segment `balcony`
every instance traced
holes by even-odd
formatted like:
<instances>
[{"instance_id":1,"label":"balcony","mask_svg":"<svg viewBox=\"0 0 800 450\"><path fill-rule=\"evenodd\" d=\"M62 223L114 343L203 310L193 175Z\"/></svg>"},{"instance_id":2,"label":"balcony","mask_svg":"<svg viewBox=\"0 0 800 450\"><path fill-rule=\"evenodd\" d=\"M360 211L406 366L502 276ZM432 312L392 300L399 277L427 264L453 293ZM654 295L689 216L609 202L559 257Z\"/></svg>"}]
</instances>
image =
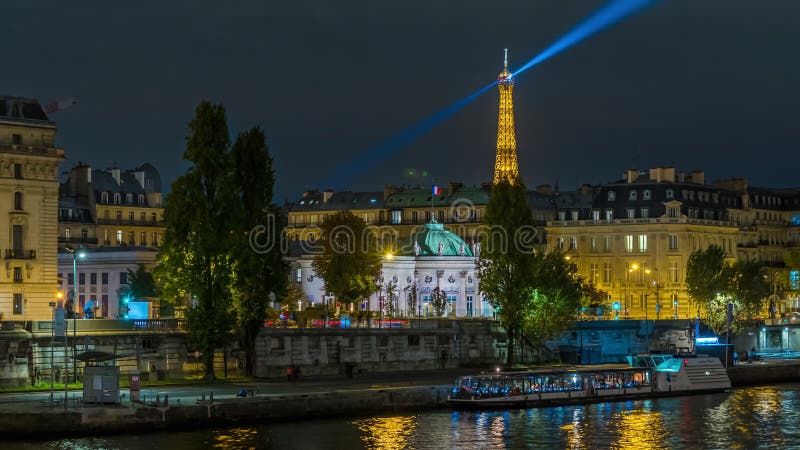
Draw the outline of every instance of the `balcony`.
<instances>
[{"instance_id":1,"label":"balcony","mask_svg":"<svg viewBox=\"0 0 800 450\"><path fill-rule=\"evenodd\" d=\"M21 259L25 260L32 259L36 259L36 250L9 249L5 249L5 259Z\"/></svg>"},{"instance_id":2,"label":"balcony","mask_svg":"<svg viewBox=\"0 0 800 450\"><path fill-rule=\"evenodd\" d=\"M109 219L101 218L96 221L100 225L111 225L134 226L159 227L163 227L165 226L163 221L141 220L125 220Z\"/></svg>"},{"instance_id":3,"label":"balcony","mask_svg":"<svg viewBox=\"0 0 800 450\"><path fill-rule=\"evenodd\" d=\"M96 237L92 238L88 237L87 238L77 237L66 237L58 236L58 244L80 244L95 245L98 243L98 239Z\"/></svg>"},{"instance_id":4,"label":"balcony","mask_svg":"<svg viewBox=\"0 0 800 450\"><path fill-rule=\"evenodd\" d=\"M690 224L711 226L728 227L737 228L736 224L730 221L725 221L705 219L699 219L683 217L656 217L654 218L619 219L605 220L580 220L548 221L547 225L551 227L572 226L609 225L638 225L661 224Z\"/></svg>"}]
</instances>

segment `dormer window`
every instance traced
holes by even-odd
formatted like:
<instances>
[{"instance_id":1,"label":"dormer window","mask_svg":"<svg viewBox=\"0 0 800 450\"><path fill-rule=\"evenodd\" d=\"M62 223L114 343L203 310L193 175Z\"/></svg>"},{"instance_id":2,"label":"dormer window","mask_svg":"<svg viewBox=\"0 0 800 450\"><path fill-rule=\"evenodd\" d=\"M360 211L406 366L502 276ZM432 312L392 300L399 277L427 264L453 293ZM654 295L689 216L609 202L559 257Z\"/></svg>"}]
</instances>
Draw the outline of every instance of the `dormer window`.
<instances>
[{"instance_id":1,"label":"dormer window","mask_svg":"<svg viewBox=\"0 0 800 450\"><path fill-rule=\"evenodd\" d=\"M132 193L128 193L127 195L126 193L126 204L132 204L133 202L133 195Z\"/></svg>"},{"instance_id":2,"label":"dormer window","mask_svg":"<svg viewBox=\"0 0 800 450\"><path fill-rule=\"evenodd\" d=\"M615 191L608 191L608 201L615 201L616 195L615 196Z\"/></svg>"},{"instance_id":3,"label":"dormer window","mask_svg":"<svg viewBox=\"0 0 800 450\"><path fill-rule=\"evenodd\" d=\"M138 206L139 205L145 205L145 197L143 194L138 194L137 199Z\"/></svg>"},{"instance_id":4,"label":"dormer window","mask_svg":"<svg viewBox=\"0 0 800 450\"><path fill-rule=\"evenodd\" d=\"M637 196L637 191L633 190L632 189L629 193L629 200L637 200L638 194Z\"/></svg>"},{"instance_id":5,"label":"dormer window","mask_svg":"<svg viewBox=\"0 0 800 450\"><path fill-rule=\"evenodd\" d=\"M102 192L101 195L101 203L104 204L108 204L109 200L108 192Z\"/></svg>"},{"instance_id":6,"label":"dormer window","mask_svg":"<svg viewBox=\"0 0 800 450\"><path fill-rule=\"evenodd\" d=\"M650 200L651 198L651 191L649 190L644 190L643 192L642 199L645 200Z\"/></svg>"},{"instance_id":7,"label":"dormer window","mask_svg":"<svg viewBox=\"0 0 800 450\"><path fill-rule=\"evenodd\" d=\"M665 191L666 199L673 199L674 197L674 190L672 189L668 189Z\"/></svg>"},{"instance_id":8,"label":"dormer window","mask_svg":"<svg viewBox=\"0 0 800 450\"><path fill-rule=\"evenodd\" d=\"M113 201L115 205L117 205L121 204L121 194L119 193L114 193L113 197Z\"/></svg>"}]
</instances>

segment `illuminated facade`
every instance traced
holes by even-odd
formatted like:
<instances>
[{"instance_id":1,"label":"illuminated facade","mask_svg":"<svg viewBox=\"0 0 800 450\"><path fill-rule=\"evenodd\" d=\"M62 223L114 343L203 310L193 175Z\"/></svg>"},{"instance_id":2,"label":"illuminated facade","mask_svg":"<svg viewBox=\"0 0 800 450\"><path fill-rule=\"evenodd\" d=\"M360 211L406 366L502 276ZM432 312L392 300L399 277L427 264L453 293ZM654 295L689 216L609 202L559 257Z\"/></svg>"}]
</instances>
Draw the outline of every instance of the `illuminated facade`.
<instances>
[{"instance_id":1,"label":"illuminated facade","mask_svg":"<svg viewBox=\"0 0 800 450\"><path fill-rule=\"evenodd\" d=\"M514 82L512 74L508 70L507 48L506 49L503 72L498 75L499 102L496 157L494 175L494 185L503 180L507 180L512 183L519 177L515 131L513 100L513 92Z\"/></svg>"},{"instance_id":2,"label":"illuminated facade","mask_svg":"<svg viewBox=\"0 0 800 450\"><path fill-rule=\"evenodd\" d=\"M50 302L54 301L57 288L57 252L58 166L64 158L64 150L55 147L56 125L50 121L36 100L12 97L0 97L0 198L0 232L5 270L0 270L0 318L7 321L48 320L51 316Z\"/></svg>"}]
</instances>

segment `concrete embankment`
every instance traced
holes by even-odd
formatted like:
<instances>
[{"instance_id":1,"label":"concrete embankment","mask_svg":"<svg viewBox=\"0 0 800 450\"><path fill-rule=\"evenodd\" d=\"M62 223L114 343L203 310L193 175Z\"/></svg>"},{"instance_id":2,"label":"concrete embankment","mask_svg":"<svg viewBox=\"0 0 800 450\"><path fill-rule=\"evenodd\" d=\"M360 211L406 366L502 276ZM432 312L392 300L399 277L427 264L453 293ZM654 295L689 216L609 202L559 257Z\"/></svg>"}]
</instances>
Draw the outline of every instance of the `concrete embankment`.
<instances>
[{"instance_id":1,"label":"concrete embankment","mask_svg":"<svg viewBox=\"0 0 800 450\"><path fill-rule=\"evenodd\" d=\"M764 364L744 364L728 368L728 373L732 386L764 385L768 384L784 382L800 381L800 361L788 360L784 361L777 361Z\"/></svg>"},{"instance_id":2,"label":"concrete embankment","mask_svg":"<svg viewBox=\"0 0 800 450\"><path fill-rule=\"evenodd\" d=\"M442 407L446 405L449 386L422 387L351 391L341 391L328 393L224 399L218 400L211 404L171 405L167 407L138 406L134 407L84 407L78 411L58 409L0 413L0 435L8 438L49 435L81 435L101 433L134 432L147 432L159 430L229 425L239 423L264 423L268 421L342 417L392 413L412 410L417 411Z\"/></svg>"}]
</instances>

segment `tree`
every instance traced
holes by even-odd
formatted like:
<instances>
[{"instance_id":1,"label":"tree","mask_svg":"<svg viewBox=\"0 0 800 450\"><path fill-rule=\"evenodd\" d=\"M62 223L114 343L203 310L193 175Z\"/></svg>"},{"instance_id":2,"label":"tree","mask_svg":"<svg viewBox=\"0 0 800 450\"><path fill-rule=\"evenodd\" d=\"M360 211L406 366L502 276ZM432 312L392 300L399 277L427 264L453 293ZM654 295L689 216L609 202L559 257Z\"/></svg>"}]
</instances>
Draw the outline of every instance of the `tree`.
<instances>
[{"instance_id":1,"label":"tree","mask_svg":"<svg viewBox=\"0 0 800 450\"><path fill-rule=\"evenodd\" d=\"M610 306L610 301L608 293L597 288L596 284L584 281L582 284L582 308L588 309L587 310L588 315L598 315L598 308L604 314L608 313Z\"/></svg>"},{"instance_id":2,"label":"tree","mask_svg":"<svg viewBox=\"0 0 800 450\"><path fill-rule=\"evenodd\" d=\"M738 330L742 321L757 317L763 307L763 299L769 295L771 288L764 276L763 266L757 262L740 261L732 265L725 263L725 253L720 247L713 245L704 250L697 250L690 255L687 265L687 292L699 305L703 312L703 321L718 335L726 333L728 325L728 304L733 303L733 313L731 327L734 332Z\"/></svg>"},{"instance_id":3,"label":"tree","mask_svg":"<svg viewBox=\"0 0 800 450\"><path fill-rule=\"evenodd\" d=\"M417 289L415 284L412 284L408 292L407 303L407 315L413 317L417 315L418 307L418 294Z\"/></svg>"},{"instance_id":4,"label":"tree","mask_svg":"<svg viewBox=\"0 0 800 450\"><path fill-rule=\"evenodd\" d=\"M281 308L287 311L296 311L300 309L300 305L304 303L305 298L300 287L299 283L289 283L285 292L280 301Z\"/></svg>"},{"instance_id":5,"label":"tree","mask_svg":"<svg viewBox=\"0 0 800 450\"><path fill-rule=\"evenodd\" d=\"M344 304L358 301L371 295L376 291L376 285L381 269L381 257L377 250L377 243L366 235L367 226L365 222L349 211L341 211L335 214L326 216L321 225L321 231L318 243L322 251L313 259L312 266L315 273L323 278L325 290L335 296L337 300Z\"/></svg>"},{"instance_id":6,"label":"tree","mask_svg":"<svg viewBox=\"0 0 800 450\"><path fill-rule=\"evenodd\" d=\"M497 311L497 316L505 328L508 336L507 364L512 365L515 361L515 342L525 323L530 302L530 290L534 269L534 249L526 246L525 236L535 236L535 231L531 225L533 221L532 213L527 203L527 192L524 184L517 180L513 185L503 180L493 187L483 220L489 229L487 234L483 237L477 268L481 288Z\"/></svg>"},{"instance_id":7,"label":"tree","mask_svg":"<svg viewBox=\"0 0 800 450\"><path fill-rule=\"evenodd\" d=\"M156 274L166 293L176 299L190 295L193 299L186 316L190 336L201 352L205 379L214 380L214 352L226 339L233 326L230 287L234 279L231 249L236 247L236 239L231 221L236 212L237 199L231 185L230 142L224 107L203 101L197 108L195 116L190 124L183 158L193 165L174 182L165 204L166 232L159 256L159 267Z\"/></svg>"},{"instance_id":8,"label":"tree","mask_svg":"<svg viewBox=\"0 0 800 450\"><path fill-rule=\"evenodd\" d=\"M397 290L398 284L390 280L384 288L386 295L383 301L383 311L386 317L395 317L398 311L398 307L397 302L399 297L396 291Z\"/></svg>"},{"instance_id":9,"label":"tree","mask_svg":"<svg viewBox=\"0 0 800 450\"><path fill-rule=\"evenodd\" d=\"M429 298L434 317L442 317L447 309L447 300L446 293L438 287L435 287L431 293Z\"/></svg>"},{"instance_id":10,"label":"tree","mask_svg":"<svg viewBox=\"0 0 800 450\"><path fill-rule=\"evenodd\" d=\"M157 297L158 295L158 290L153 275L143 264L139 264L135 271L128 269L128 279L127 288L121 293L125 296L135 299Z\"/></svg>"},{"instance_id":11,"label":"tree","mask_svg":"<svg viewBox=\"0 0 800 450\"><path fill-rule=\"evenodd\" d=\"M532 286L529 290L529 301L526 311L523 329L525 334L536 348L541 362L541 352L546 341L554 339L571 327L582 304L585 289L581 279L575 275L576 269L575 265L570 263L559 252L537 253L536 263L533 269Z\"/></svg>"},{"instance_id":12,"label":"tree","mask_svg":"<svg viewBox=\"0 0 800 450\"><path fill-rule=\"evenodd\" d=\"M241 345L246 350L246 375L253 375L255 364L255 345L256 337L266 318L271 296L281 297L286 290L288 279L288 265L284 262L280 242L280 237L286 221L276 205L272 204L274 181L272 162L263 131L256 127L238 135L231 152L233 176L232 181L236 204L233 227L236 240L232 248L235 265L234 276L233 304Z\"/></svg>"}]
</instances>

